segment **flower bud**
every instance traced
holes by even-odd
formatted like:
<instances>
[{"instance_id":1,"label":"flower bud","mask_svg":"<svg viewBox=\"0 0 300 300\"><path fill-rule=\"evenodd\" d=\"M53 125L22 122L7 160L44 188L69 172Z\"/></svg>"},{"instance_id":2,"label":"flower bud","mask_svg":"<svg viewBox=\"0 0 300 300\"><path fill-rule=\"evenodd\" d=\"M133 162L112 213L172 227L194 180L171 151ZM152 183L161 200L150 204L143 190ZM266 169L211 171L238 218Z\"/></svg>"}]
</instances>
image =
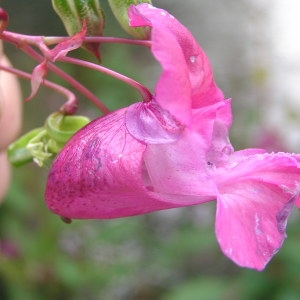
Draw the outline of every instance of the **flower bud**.
<instances>
[{"instance_id":1,"label":"flower bud","mask_svg":"<svg viewBox=\"0 0 300 300\"><path fill-rule=\"evenodd\" d=\"M49 166L57 154L71 137L76 132L91 121L86 116L64 115L60 113L52 113L46 120L44 127L40 127L32 130L21 137L9 146L7 153L10 163L15 166L20 166L33 161L40 166Z\"/></svg>"},{"instance_id":2,"label":"flower bud","mask_svg":"<svg viewBox=\"0 0 300 300\"><path fill-rule=\"evenodd\" d=\"M60 113L52 113L47 119L45 125L46 130L49 136L59 143L65 144L71 137L71 136L81 128L90 122L89 118L85 117L86 116L70 115L64 115Z\"/></svg>"},{"instance_id":3,"label":"flower bud","mask_svg":"<svg viewBox=\"0 0 300 300\"><path fill-rule=\"evenodd\" d=\"M87 36L102 36L105 20L104 13L100 5L99 0L52 0L52 5L54 9L61 19L63 23L68 34L71 36L75 34L80 31L83 25L83 21L86 20L87 30ZM100 61L99 47L101 43L90 42L88 43L83 43L83 48L92 52Z\"/></svg>"},{"instance_id":4,"label":"flower bud","mask_svg":"<svg viewBox=\"0 0 300 300\"><path fill-rule=\"evenodd\" d=\"M27 148L27 146L30 142L33 139L41 133L44 129L43 127L39 127L32 130L27 133L21 137L11 144L9 146L7 152L8 159L11 164L16 167L22 166L23 165L29 162L33 161L33 157L31 153Z\"/></svg>"},{"instance_id":5,"label":"flower bud","mask_svg":"<svg viewBox=\"0 0 300 300\"><path fill-rule=\"evenodd\" d=\"M151 4L151 0L108 0L109 3L114 15L120 24L127 33L134 37L138 39L148 39L150 34L150 28L145 26L141 27L130 27L129 24L128 10L131 4L132 5L137 5L142 3L146 3Z\"/></svg>"}]
</instances>

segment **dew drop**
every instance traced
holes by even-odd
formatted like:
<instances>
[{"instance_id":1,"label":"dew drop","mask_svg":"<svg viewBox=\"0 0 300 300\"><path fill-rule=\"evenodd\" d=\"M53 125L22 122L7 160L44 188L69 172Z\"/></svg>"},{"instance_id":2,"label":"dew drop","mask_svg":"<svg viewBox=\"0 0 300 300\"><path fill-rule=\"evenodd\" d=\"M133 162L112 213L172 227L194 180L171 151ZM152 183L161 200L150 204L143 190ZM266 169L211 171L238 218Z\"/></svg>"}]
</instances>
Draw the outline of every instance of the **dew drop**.
<instances>
[{"instance_id":1,"label":"dew drop","mask_svg":"<svg viewBox=\"0 0 300 300\"><path fill-rule=\"evenodd\" d=\"M194 56L190 56L190 61L191 63L195 63L196 59L196 57Z\"/></svg>"},{"instance_id":2,"label":"dew drop","mask_svg":"<svg viewBox=\"0 0 300 300\"><path fill-rule=\"evenodd\" d=\"M222 149L222 153L224 153L226 155L231 155L233 151L232 147L228 146L226 146Z\"/></svg>"}]
</instances>

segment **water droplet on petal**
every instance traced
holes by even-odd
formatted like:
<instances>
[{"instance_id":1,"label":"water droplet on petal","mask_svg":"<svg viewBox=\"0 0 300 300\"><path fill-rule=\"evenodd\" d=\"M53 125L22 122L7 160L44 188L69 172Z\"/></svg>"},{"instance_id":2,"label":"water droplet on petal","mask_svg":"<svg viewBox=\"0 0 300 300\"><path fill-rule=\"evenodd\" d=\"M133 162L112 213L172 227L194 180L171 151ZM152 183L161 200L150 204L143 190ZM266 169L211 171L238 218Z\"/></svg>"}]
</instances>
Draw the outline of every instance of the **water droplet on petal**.
<instances>
[{"instance_id":1,"label":"water droplet on petal","mask_svg":"<svg viewBox=\"0 0 300 300\"><path fill-rule=\"evenodd\" d=\"M226 155L231 155L233 151L233 148L229 146L225 146L222 150L222 154L223 153Z\"/></svg>"},{"instance_id":2,"label":"water droplet on petal","mask_svg":"<svg viewBox=\"0 0 300 300\"><path fill-rule=\"evenodd\" d=\"M194 56L190 56L190 61L191 63L195 63L196 59L196 57Z\"/></svg>"}]
</instances>

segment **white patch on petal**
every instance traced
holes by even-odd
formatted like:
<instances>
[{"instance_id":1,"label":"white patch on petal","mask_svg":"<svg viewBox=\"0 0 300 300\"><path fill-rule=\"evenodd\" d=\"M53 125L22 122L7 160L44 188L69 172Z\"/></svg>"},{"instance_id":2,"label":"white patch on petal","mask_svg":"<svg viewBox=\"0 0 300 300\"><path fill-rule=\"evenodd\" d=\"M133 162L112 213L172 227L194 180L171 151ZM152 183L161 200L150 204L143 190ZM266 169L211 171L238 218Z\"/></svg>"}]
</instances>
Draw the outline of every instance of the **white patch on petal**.
<instances>
[{"instance_id":1,"label":"white patch on petal","mask_svg":"<svg viewBox=\"0 0 300 300\"><path fill-rule=\"evenodd\" d=\"M229 256L232 255L233 250L234 249L230 248L226 251Z\"/></svg>"},{"instance_id":2,"label":"white patch on petal","mask_svg":"<svg viewBox=\"0 0 300 300\"><path fill-rule=\"evenodd\" d=\"M261 235L261 231L260 226L261 226L260 219L257 213L255 215L255 233L257 236Z\"/></svg>"},{"instance_id":3,"label":"white patch on petal","mask_svg":"<svg viewBox=\"0 0 300 300\"><path fill-rule=\"evenodd\" d=\"M114 164L119 163L120 159L122 159L123 155L121 152L118 156L119 157L111 162Z\"/></svg>"}]
</instances>

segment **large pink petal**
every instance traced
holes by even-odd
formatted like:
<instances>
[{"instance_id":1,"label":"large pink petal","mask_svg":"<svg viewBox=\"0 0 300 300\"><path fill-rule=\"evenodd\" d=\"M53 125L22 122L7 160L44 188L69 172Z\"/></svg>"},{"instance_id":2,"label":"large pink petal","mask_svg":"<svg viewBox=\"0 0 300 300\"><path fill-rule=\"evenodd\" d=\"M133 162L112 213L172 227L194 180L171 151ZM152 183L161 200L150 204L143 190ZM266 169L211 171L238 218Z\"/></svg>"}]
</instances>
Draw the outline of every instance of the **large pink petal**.
<instances>
[{"instance_id":1,"label":"large pink petal","mask_svg":"<svg viewBox=\"0 0 300 300\"><path fill-rule=\"evenodd\" d=\"M201 148L201 141L198 135L190 131L185 131L183 137L172 144L148 145L144 157L146 166L154 191L164 194L173 194L179 206L198 204L216 199L216 189L212 174L214 170L206 159L205 153Z\"/></svg>"},{"instance_id":2,"label":"large pink petal","mask_svg":"<svg viewBox=\"0 0 300 300\"><path fill-rule=\"evenodd\" d=\"M223 252L236 263L241 266L262 270L275 253L279 250L286 236L285 232L287 220L299 192L298 184L300 175L300 170L297 162L292 155L284 154L256 154L240 160L236 165L232 161L229 168L224 167L217 176L218 193L217 204L216 227L216 233L218 241Z\"/></svg>"},{"instance_id":3,"label":"large pink petal","mask_svg":"<svg viewBox=\"0 0 300 300\"><path fill-rule=\"evenodd\" d=\"M155 191L162 193L182 195L188 196L181 199L180 203L199 203L216 199L216 193L215 185L213 181L213 174L215 169L212 162L207 159L207 152L211 145L211 140L216 114L215 109L210 110L205 108L203 109L198 109L193 118L191 127L186 127L184 131L176 141L166 144L148 144L144 157L146 168ZM195 129L193 123L201 124Z\"/></svg>"},{"instance_id":4,"label":"large pink petal","mask_svg":"<svg viewBox=\"0 0 300 300\"><path fill-rule=\"evenodd\" d=\"M84 219L95 218L116 218L146 213L157 210L171 208L177 206L171 197L164 197L151 191L152 187L149 181L143 165L143 155L146 148L145 144L137 141L128 132L125 125L125 117L126 109L122 109L92 122L75 134L59 154L53 164L49 174L46 190L46 203L50 210L63 217Z\"/></svg>"},{"instance_id":5,"label":"large pink petal","mask_svg":"<svg viewBox=\"0 0 300 300\"><path fill-rule=\"evenodd\" d=\"M191 108L197 108L212 104L216 102L224 99L222 93L217 87L214 82L211 68L208 59L191 34L184 26L165 10L159 9L147 4L142 4L135 6L131 6L129 10L130 26L148 26L152 27L151 39L152 43L151 51L155 57L161 64L163 71L156 87L156 100L163 108L167 110L179 120L185 124L189 124L191 116Z\"/></svg>"},{"instance_id":6,"label":"large pink petal","mask_svg":"<svg viewBox=\"0 0 300 300\"><path fill-rule=\"evenodd\" d=\"M214 173L217 165L224 161L227 161L233 150L228 138L228 127L231 120L230 106L230 102L222 101L210 106L193 110L192 121L190 126L186 126L182 132L175 131L176 135L167 135L168 139L162 141L161 134L162 129L167 130L164 122L159 122L161 128L157 129L157 126L152 125L151 128L155 129L156 140L147 140L148 144L144 157L146 169L155 192L176 195L176 201L181 204L187 203L194 204L216 199L216 190L214 182ZM137 134L135 129L129 131L141 141L141 133ZM127 119L127 124L136 118L130 112L131 120ZM147 122L146 124L153 124L153 122ZM140 106L145 106L145 104L140 104ZM131 107L136 109L136 105Z\"/></svg>"}]
</instances>

